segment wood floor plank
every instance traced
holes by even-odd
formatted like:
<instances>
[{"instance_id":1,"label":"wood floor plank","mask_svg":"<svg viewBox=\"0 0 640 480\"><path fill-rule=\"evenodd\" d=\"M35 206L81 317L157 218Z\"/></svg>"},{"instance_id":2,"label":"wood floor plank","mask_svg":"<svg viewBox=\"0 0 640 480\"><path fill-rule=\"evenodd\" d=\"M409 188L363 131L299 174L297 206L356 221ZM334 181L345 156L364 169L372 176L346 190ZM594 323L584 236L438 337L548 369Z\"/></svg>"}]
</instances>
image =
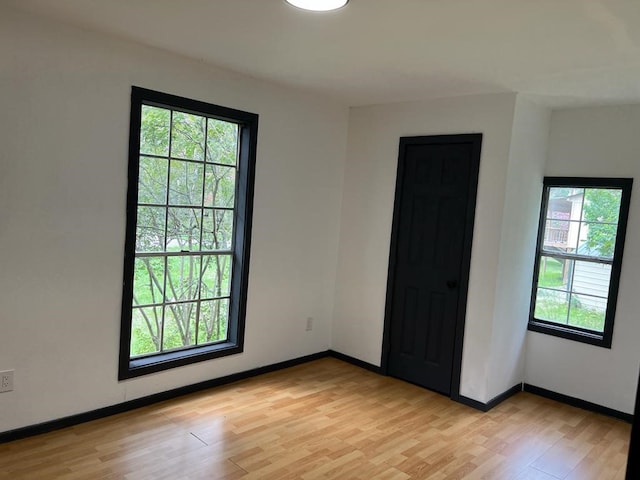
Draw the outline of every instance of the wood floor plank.
<instances>
[{"instance_id":1,"label":"wood floor plank","mask_svg":"<svg viewBox=\"0 0 640 480\"><path fill-rule=\"evenodd\" d=\"M302 365L50 433L0 445L0 479L129 480L187 479L274 480L312 479L467 480L623 480L631 426L620 421L581 410L523 392L512 397L487 413L479 412L433 392L347 364L336 359L326 358Z\"/></svg>"}]
</instances>

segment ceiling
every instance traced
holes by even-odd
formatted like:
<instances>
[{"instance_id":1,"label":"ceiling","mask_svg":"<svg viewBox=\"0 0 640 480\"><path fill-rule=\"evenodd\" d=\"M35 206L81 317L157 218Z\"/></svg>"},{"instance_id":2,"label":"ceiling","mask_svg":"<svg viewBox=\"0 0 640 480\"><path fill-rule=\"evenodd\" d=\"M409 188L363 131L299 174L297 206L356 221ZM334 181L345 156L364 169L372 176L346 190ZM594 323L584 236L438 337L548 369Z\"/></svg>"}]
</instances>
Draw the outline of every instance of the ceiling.
<instances>
[{"instance_id":1,"label":"ceiling","mask_svg":"<svg viewBox=\"0 0 640 480\"><path fill-rule=\"evenodd\" d=\"M345 9L329 13L311 13L290 7L280 0L2 0L16 8L157 47L260 78L334 97L347 105L361 105L484 93L519 92L532 94L551 105L594 104L640 102L640 2L633 0L351 0Z\"/></svg>"}]
</instances>

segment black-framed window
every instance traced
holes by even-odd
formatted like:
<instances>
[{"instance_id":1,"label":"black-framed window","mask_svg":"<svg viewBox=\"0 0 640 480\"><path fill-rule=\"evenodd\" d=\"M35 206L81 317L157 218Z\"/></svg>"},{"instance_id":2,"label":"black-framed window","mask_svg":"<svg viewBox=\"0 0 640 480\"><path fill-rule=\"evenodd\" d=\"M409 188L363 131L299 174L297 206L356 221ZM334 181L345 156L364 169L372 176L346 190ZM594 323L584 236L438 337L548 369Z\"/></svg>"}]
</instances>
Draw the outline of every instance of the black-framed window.
<instances>
[{"instance_id":1,"label":"black-framed window","mask_svg":"<svg viewBox=\"0 0 640 480\"><path fill-rule=\"evenodd\" d=\"M124 379L213 358L241 352L243 348L258 115L137 87L132 87L127 207L119 377Z\"/></svg>"},{"instance_id":2,"label":"black-framed window","mask_svg":"<svg viewBox=\"0 0 640 480\"><path fill-rule=\"evenodd\" d=\"M633 179L613 178L585 178L545 177L542 204L539 226L529 323L530 330L609 348L611 344L632 183Z\"/></svg>"}]
</instances>

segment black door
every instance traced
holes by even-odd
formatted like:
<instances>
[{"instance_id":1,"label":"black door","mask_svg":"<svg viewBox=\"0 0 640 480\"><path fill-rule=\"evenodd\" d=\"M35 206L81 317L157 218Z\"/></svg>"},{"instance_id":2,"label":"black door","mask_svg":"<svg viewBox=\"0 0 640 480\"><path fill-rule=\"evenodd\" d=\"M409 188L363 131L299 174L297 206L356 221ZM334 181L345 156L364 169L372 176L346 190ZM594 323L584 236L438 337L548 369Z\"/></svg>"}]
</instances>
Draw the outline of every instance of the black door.
<instances>
[{"instance_id":1,"label":"black door","mask_svg":"<svg viewBox=\"0 0 640 480\"><path fill-rule=\"evenodd\" d=\"M452 394L452 379L454 379L454 397L458 391L464 319L481 142L481 134L414 137L401 138L390 259L385 330L386 368L388 374L448 395Z\"/></svg>"}]
</instances>

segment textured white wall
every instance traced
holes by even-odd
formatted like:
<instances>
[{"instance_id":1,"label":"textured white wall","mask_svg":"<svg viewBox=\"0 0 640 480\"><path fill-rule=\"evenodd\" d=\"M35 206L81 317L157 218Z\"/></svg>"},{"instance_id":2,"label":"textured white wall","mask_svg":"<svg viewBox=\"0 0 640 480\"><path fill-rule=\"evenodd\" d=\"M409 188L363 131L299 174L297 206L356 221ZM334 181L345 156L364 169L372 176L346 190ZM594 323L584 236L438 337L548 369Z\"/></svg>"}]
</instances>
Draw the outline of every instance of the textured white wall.
<instances>
[{"instance_id":1,"label":"textured white wall","mask_svg":"<svg viewBox=\"0 0 640 480\"><path fill-rule=\"evenodd\" d=\"M530 101L520 95L516 102L507 175L495 301L495 311L491 345L491 360L489 374L488 399L494 398L522 381L524 376L524 356L532 281L544 166L546 161L550 116L549 110Z\"/></svg>"},{"instance_id":2,"label":"textured white wall","mask_svg":"<svg viewBox=\"0 0 640 480\"><path fill-rule=\"evenodd\" d=\"M483 402L488 400L487 383L492 333L505 187L515 101L515 94L462 97L423 102L351 108L346 167L345 171L338 271L337 275L332 346L335 350L376 365L380 365L390 238L399 140L402 136L467 133L484 133L483 139L469 287L461 385L461 395Z\"/></svg>"},{"instance_id":3,"label":"textured white wall","mask_svg":"<svg viewBox=\"0 0 640 480\"><path fill-rule=\"evenodd\" d=\"M0 432L110 405L130 399L329 349L348 115L347 108L321 98L297 92L147 48L2 9L0 17L0 370L15 369L15 391L0 394ZM260 114L245 353L117 383L117 371L125 218L130 91L132 84ZM314 331L305 332L306 317L315 317Z\"/></svg>"},{"instance_id":4,"label":"textured white wall","mask_svg":"<svg viewBox=\"0 0 640 480\"><path fill-rule=\"evenodd\" d=\"M532 332L528 332L525 367L525 379L527 383L628 413L633 412L640 354L640 323L638 315L640 304L638 289L640 282L640 171L640 158L638 148L638 134L640 130L640 105L629 106L580 108L552 112L548 159L545 170L546 176L636 177L632 196L612 345L611 350Z\"/></svg>"}]
</instances>

